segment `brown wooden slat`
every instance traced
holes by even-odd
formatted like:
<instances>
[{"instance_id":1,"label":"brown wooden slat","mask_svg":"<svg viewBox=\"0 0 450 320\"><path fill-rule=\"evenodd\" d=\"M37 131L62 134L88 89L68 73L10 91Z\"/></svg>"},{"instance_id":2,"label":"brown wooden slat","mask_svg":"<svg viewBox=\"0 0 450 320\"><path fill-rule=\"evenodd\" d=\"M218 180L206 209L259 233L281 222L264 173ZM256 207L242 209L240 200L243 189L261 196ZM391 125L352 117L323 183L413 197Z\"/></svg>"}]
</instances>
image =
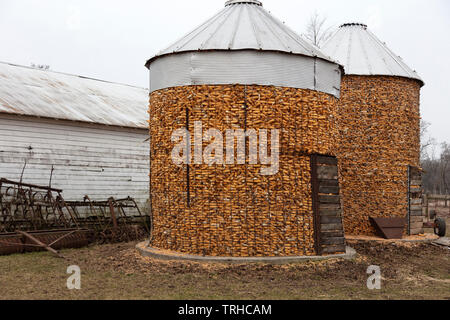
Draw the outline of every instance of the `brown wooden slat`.
<instances>
[{"instance_id":1,"label":"brown wooden slat","mask_svg":"<svg viewBox=\"0 0 450 320\"><path fill-rule=\"evenodd\" d=\"M321 220L322 225L332 224L330 225L338 224L342 222L342 219L340 217L336 217L323 216L322 215Z\"/></svg>"},{"instance_id":2,"label":"brown wooden slat","mask_svg":"<svg viewBox=\"0 0 450 320\"><path fill-rule=\"evenodd\" d=\"M344 245L339 245L335 246L324 246L322 250L323 253L328 254L341 253L345 253L346 251L346 246Z\"/></svg>"},{"instance_id":3,"label":"brown wooden slat","mask_svg":"<svg viewBox=\"0 0 450 320\"><path fill-rule=\"evenodd\" d=\"M330 179L319 179L318 182L321 187L339 187L339 181L335 179L336 180Z\"/></svg>"},{"instance_id":4,"label":"brown wooden slat","mask_svg":"<svg viewBox=\"0 0 450 320\"><path fill-rule=\"evenodd\" d=\"M317 156L317 162L319 165L322 164L334 166L336 166L338 165L338 161L337 158L333 157L321 156Z\"/></svg>"},{"instance_id":5,"label":"brown wooden slat","mask_svg":"<svg viewBox=\"0 0 450 320\"><path fill-rule=\"evenodd\" d=\"M320 186L319 189L319 193L324 194L332 194L339 195L340 191L339 187Z\"/></svg>"},{"instance_id":6,"label":"brown wooden slat","mask_svg":"<svg viewBox=\"0 0 450 320\"><path fill-rule=\"evenodd\" d=\"M412 216L410 220L412 222L410 223L419 222L423 222L424 220L424 216Z\"/></svg>"},{"instance_id":7,"label":"brown wooden slat","mask_svg":"<svg viewBox=\"0 0 450 320\"><path fill-rule=\"evenodd\" d=\"M338 179L338 168L334 166L321 166L317 168L318 179L320 180L324 179L329 180Z\"/></svg>"},{"instance_id":8,"label":"brown wooden slat","mask_svg":"<svg viewBox=\"0 0 450 320\"><path fill-rule=\"evenodd\" d=\"M330 231L328 232L322 232L321 235L322 238L344 238L344 232L342 231Z\"/></svg>"},{"instance_id":9,"label":"brown wooden slat","mask_svg":"<svg viewBox=\"0 0 450 320\"><path fill-rule=\"evenodd\" d=\"M324 210L336 210L336 211L341 209L341 205L340 204L336 204L328 203L330 204L322 203L319 205L319 209Z\"/></svg>"},{"instance_id":10,"label":"brown wooden slat","mask_svg":"<svg viewBox=\"0 0 450 320\"><path fill-rule=\"evenodd\" d=\"M410 216L423 216L423 211L421 208L420 210L416 210L410 211Z\"/></svg>"},{"instance_id":11,"label":"brown wooden slat","mask_svg":"<svg viewBox=\"0 0 450 320\"><path fill-rule=\"evenodd\" d=\"M340 209L320 209L319 211L321 216L328 216L341 217L342 215L342 210Z\"/></svg>"},{"instance_id":12,"label":"brown wooden slat","mask_svg":"<svg viewBox=\"0 0 450 320\"><path fill-rule=\"evenodd\" d=\"M345 243L345 239L342 237L338 237L336 238L326 238L322 239L322 244L325 245L344 245Z\"/></svg>"},{"instance_id":13,"label":"brown wooden slat","mask_svg":"<svg viewBox=\"0 0 450 320\"><path fill-rule=\"evenodd\" d=\"M343 226L342 223L337 223L333 224L323 224L321 225L321 229L323 232L326 231L339 231L343 230Z\"/></svg>"},{"instance_id":14,"label":"brown wooden slat","mask_svg":"<svg viewBox=\"0 0 450 320\"><path fill-rule=\"evenodd\" d=\"M340 198L339 196L331 195L320 195L319 198L320 203L327 204L340 204Z\"/></svg>"}]
</instances>

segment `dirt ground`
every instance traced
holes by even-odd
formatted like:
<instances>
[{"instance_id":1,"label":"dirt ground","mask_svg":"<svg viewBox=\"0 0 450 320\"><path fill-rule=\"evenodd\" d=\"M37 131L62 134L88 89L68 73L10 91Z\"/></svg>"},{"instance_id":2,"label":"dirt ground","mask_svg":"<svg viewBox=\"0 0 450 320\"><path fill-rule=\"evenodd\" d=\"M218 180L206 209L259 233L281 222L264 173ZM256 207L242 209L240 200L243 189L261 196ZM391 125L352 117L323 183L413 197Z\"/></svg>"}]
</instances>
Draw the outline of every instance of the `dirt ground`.
<instances>
[{"instance_id":1,"label":"dirt ground","mask_svg":"<svg viewBox=\"0 0 450 320\"><path fill-rule=\"evenodd\" d=\"M309 262L287 265L223 265L161 261L141 257L135 250L135 243L95 246L83 249L61 251L68 261L54 257L48 252L0 257L0 299L189 299L289 299L450 299L450 250L436 247L429 244L414 245L410 244L352 244L359 254L353 261L334 260L323 262ZM382 276L382 289L373 291L367 289L367 268L371 265L380 265ZM81 290L67 290L66 281L69 276L66 272L69 265L78 265L82 271Z\"/></svg>"}]
</instances>

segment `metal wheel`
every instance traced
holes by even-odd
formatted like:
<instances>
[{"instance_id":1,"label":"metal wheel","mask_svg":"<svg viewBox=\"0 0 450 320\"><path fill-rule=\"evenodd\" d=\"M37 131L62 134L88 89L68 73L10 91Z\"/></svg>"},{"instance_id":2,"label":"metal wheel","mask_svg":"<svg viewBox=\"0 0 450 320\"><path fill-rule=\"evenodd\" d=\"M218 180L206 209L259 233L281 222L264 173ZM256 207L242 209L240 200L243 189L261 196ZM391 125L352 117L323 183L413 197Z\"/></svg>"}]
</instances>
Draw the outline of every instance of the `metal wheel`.
<instances>
[{"instance_id":1,"label":"metal wheel","mask_svg":"<svg viewBox=\"0 0 450 320\"><path fill-rule=\"evenodd\" d=\"M446 233L446 223L445 219L441 218L437 218L435 221L435 229L434 227L435 234L439 236L440 237L445 237Z\"/></svg>"}]
</instances>

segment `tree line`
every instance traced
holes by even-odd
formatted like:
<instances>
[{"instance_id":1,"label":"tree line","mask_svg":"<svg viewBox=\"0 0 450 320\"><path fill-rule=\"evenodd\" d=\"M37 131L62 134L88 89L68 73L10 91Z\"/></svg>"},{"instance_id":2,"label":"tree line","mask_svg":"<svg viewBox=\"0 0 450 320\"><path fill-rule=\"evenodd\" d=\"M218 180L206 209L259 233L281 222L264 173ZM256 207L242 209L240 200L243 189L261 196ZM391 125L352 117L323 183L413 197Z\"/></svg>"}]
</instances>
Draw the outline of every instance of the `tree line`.
<instances>
[{"instance_id":1,"label":"tree line","mask_svg":"<svg viewBox=\"0 0 450 320\"><path fill-rule=\"evenodd\" d=\"M426 192L429 193L442 195L446 195L450 194L450 143L443 142L439 145L434 138L426 138L430 124L428 122L422 121L421 126L421 165L424 171L423 178L423 186ZM440 145L441 153L437 156L437 150Z\"/></svg>"}]
</instances>

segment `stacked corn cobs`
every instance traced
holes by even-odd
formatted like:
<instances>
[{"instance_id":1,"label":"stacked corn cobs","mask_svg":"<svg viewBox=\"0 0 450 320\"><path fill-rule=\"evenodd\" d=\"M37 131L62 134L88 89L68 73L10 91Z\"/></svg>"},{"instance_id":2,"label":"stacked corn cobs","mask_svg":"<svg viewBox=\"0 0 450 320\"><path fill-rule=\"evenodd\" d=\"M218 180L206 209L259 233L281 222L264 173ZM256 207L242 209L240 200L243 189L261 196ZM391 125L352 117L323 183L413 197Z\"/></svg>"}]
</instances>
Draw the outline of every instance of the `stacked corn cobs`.
<instances>
[{"instance_id":1,"label":"stacked corn cobs","mask_svg":"<svg viewBox=\"0 0 450 320\"><path fill-rule=\"evenodd\" d=\"M150 99L151 169L151 186L154 229L152 247L197 255L243 257L315 255L315 250L311 187L310 153L335 155L337 134L336 119L337 99L329 95L309 90L263 86L219 85L178 87L160 90L152 93ZM188 127L193 137L195 121L202 121L204 131L213 128L224 132L229 129L275 129L280 130L280 169L276 175L263 177L260 173L261 165L187 165L177 166L172 162L171 155L174 144L170 138L175 130Z\"/></svg>"},{"instance_id":2,"label":"stacked corn cobs","mask_svg":"<svg viewBox=\"0 0 450 320\"><path fill-rule=\"evenodd\" d=\"M420 167L420 83L414 80L397 77L367 76L344 76L339 106L338 119L340 138L340 144L337 155L339 160L340 170L341 197L344 205L344 225L346 234L357 235L374 235L375 231L369 221L369 217L406 217L408 209L408 166Z\"/></svg>"}]
</instances>

